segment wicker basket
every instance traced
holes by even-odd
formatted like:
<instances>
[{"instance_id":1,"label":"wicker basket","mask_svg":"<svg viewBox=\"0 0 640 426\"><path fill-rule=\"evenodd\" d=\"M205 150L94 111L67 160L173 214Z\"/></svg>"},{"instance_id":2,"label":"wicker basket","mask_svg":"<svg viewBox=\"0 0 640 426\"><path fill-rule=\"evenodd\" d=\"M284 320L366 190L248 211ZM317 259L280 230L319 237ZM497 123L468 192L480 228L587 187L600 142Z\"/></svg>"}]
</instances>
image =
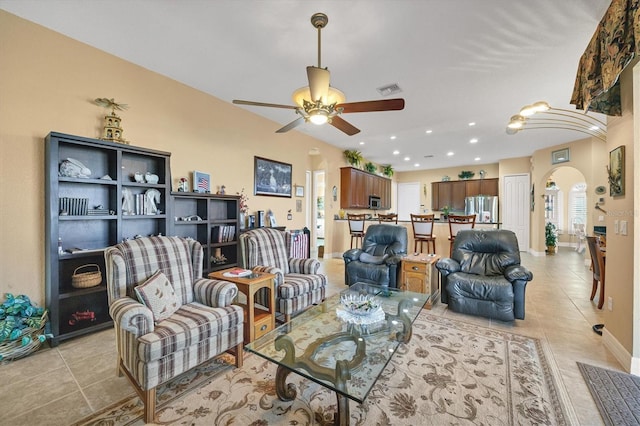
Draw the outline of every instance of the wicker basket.
<instances>
[{"instance_id":1,"label":"wicker basket","mask_svg":"<svg viewBox=\"0 0 640 426\"><path fill-rule=\"evenodd\" d=\"M42 344L38 337L45 334L45 328L47 321L47 313L46 309L39 321L41 327L37 328L29 327L23 329L21 335L17 338L18 339L0 342L0 362L10 361L24 357L38 350ZM22 346L22 338L28 335L31 339L31 342L26 345Z\"/></svg>"},{"instance_id":2,"label":"wicker basket","mask_svg":"<svg viewBox=\"0 0 640 426\"><path fill-rule=\"evenodd\" d=\"M88 264L79 267L75 269L72 278L72 286L76 288L88 288L96 286L100 284L102 280L102 275L99 266L96 264ZM96 270L87 271L83 272L78 271L86 268L95 268Z\"/></svg>"}]
</instances>

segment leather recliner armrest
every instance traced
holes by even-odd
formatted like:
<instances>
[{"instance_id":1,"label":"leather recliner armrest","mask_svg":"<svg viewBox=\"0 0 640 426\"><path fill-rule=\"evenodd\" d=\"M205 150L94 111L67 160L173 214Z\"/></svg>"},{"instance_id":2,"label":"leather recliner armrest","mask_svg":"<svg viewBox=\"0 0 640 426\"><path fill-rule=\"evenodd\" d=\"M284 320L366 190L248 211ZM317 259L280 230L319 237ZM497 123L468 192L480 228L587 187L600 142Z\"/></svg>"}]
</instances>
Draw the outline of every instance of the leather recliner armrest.
<instances>
[{"instance_id":1,"label":"leather recliner armrest","mask_svg":"<svg viewBox=\"0 0 640 426\"><path fill-rule=\"evenodd\" d=\"M460 271L461 267L459 263L455 260L451 258L444 258L439 260L436 264L437 268L444 277L452 273Z\"/></svg>"},{"instance_id":2,"label":"leather recliner armrest","mask_svg":"<svg viewBox=\"0 0 640 426\"><path fill-rule=\"evenodd\" d=\"M351 249L343 253L343 257L345 262L348 263L352 261L358 260L362 251L361 249Z\"/></svg>"},{"instance_id":3,"label":"leather recliner armrest","mask_svg":"<svg viewBox=\"0 0 640 426\"><path fill-rule=\"evenodd\" d=\"M531 281L533 278L533 274L528 269L521 265L511 265L505 269L504 275L506 279L512 282L519 280L527 281Z\"/></svg>"},{"instance_id":4,"label":"leather recliner armrest","mask_svg":"<svg viewBox=\"0 0 640 426\"><path fill-rule=\"evenodd\" d=\"M402 260L403 256L399 255L392 255L385 258L385 264L390 265L398 265Z\"/></svg>"}]
</instances>

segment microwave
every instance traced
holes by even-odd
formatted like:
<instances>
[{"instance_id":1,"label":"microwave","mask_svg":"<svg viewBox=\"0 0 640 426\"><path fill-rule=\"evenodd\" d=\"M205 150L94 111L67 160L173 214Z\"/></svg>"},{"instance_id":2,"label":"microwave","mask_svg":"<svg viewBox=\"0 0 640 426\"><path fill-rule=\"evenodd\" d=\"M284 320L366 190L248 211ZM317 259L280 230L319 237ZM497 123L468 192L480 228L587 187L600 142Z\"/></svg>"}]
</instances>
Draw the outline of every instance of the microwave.
<instances>
[{"instance_id":1,"label":"microwave","mask_svg":"<svg viewBox=\"0 0 640 426\"><path fill-rule=\"evenodd\" d=\"M369 208L372 209L380 209L381 207L381 201L380 197L372 195L370 196L369 197Z\"/></svg>"}]
</instances>

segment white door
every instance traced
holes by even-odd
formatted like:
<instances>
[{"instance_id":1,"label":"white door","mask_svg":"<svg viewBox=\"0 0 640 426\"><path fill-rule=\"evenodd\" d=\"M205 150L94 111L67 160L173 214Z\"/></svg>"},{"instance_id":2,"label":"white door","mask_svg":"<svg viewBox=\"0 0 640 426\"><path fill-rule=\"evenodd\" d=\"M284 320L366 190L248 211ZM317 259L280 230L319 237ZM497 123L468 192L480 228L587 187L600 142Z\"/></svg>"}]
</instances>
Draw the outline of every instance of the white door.
<instances>
[{"instance_id":1,"label":"white door","mask_svg":"<svg viewBox=\"0 0 640 426\"><path fill-rule=\"evenodd\" d=\"M520 174L518 175L505 175L503 179L502 214L502 228L513 231L516 235L518 240L520 251L528 251L530 243L529 239L530 208L531 203L530 184L530 178L529 174Z\"/></svg>"},{"instance_id":2,"label":"white door","mask_svg":"<svg viewBox=\"0 0 640 426\"><path fill-rule=\"evenodd\" d=\"M397 188L397 206L398 220L402 220L411 221L410 214L420 214L420 185L419 181L414 183L398 183Z\"/></svg>"}]
</instances>

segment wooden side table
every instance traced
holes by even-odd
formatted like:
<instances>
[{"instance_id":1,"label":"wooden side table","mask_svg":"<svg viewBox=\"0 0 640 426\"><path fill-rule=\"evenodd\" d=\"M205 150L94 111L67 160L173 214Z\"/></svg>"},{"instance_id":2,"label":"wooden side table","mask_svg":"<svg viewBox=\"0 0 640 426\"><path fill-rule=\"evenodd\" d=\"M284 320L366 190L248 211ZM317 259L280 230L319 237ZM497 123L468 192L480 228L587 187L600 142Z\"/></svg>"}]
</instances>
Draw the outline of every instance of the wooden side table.
<instances>
[{"instance_id":1,"label":"wooden side table","mask_svg":"<svg viewBox=\"0 0 640 426\"><path fill-rule=\"evenodd\" d=\"M440 295L440 285L439 274L435 265L442 256L430 254L420 253L416 255L408 255L402 259L400 288L404 290L428 294L431 294L425 306L429 310L437 301Z\"/></svg>"},{"instance_id":2,"label":"wooden side table","mask_svg":"<svg viewBox=\"0 0 640 426\"><path fill-rule=\"evenodd\" d=\"M228 281L236 284L239 291L246 296L246 304L240 303L236 298L236 303L244 308L244 343L247 344L267 333L275 328L275 300L274 281L275 275L263 272L257 272L245 277L228 277L223 274L231 269L217 271L207 274L209 278ZM261 288L266 288L269 295L269 304L263 308L260 306L256 306L255 299L256 294Z\"/></svg>"}]
</instances>

